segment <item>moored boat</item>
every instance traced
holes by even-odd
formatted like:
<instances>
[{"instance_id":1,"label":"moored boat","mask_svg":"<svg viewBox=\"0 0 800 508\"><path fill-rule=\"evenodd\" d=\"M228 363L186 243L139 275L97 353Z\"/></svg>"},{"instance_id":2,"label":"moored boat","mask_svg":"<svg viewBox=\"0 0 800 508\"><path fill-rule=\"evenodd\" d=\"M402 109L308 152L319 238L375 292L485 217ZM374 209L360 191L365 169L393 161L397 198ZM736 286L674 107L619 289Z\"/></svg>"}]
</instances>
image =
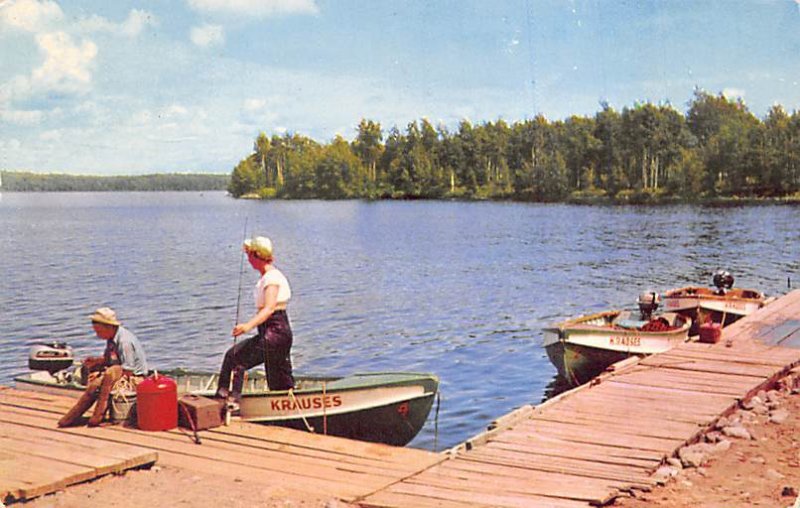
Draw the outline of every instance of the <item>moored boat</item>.
<instances>
[{"instance_id":1,"label":"moored boat","mask_svg":"<svg viewBox=\"0 0 800 508\"><path fill-rule=\"evenodd\" d=\"M769 301L762 292L751 289L733 288L734 278L729 272L721 270L716 272L713 277L714 287L687 286L667 291L663 294L664 307L667 311L676 312L693 320L693 326L689 333L695 335L700 325L707 322L714 322L719 323L724 327L753 312L764 306Z\"/></svg>"},{"instance_id":2,"label":"moored boat","mask_svg":"<svg viewBox=\"0 0 800 508\"><path fill-rule=\"evenodd\" d=\"M438 390L438 378L433 374L392 372L355 374L343 377L323 377L297 376L294 390L267 391L263 372L257 371L247 379L240 404L240 417L243 421L287 427L355 439L401 446L411 441L424 426ZM15 384L20 389L79 397L84 388L74 368L57 372L35 371L16 377ZM217 382L217 373L195 372L180 370L158 372L174 379L178 388L178 395L191 394L213 397Z\"/></svg>"},{"instance_id":3,"label":"moored boat","mask_svg":"<svg viewBox=\"0 0 800 508\"><path fill-rule=\"evenodd\" d=\"M657 305L657 295L650 293L651 297L650 307L645 310L640 296L640 313L628 311L613 310L570 319L545 329L543 345L550 360L563 378L573 385L583 384L602 372L610 365L633 355L643 356L666 351L687 340L692 320L676 313L668 312L656 315L651 314Z\"/></svg>"}]
</instances>

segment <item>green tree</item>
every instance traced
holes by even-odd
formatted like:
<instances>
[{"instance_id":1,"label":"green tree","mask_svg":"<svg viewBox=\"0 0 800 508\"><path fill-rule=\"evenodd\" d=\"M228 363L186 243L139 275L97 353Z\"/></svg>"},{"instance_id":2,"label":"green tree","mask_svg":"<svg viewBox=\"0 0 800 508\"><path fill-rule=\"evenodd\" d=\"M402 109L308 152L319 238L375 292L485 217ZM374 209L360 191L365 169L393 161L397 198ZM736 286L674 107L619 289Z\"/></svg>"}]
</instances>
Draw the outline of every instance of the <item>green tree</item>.
<instances>
[{"instance_id":1,"label":"green tree","mask_svg":"<svg viewBox=\"0 0 800 508\"><path fill-rule=\"evenodd\" d=\"M330 144L322 149L322 155L315 168L315 183L316 197L327 199L340 199L352 196L350 191L352 183L356 178L356 172L361 163L351 149L349 143L340 136L336 136Z\"/></svg>"},{"instance_id":2,"label":"green tree","mask_svg":"<svg viewBox=\"0 0 800 508\"><path fill-rule=\"evenodd\" d=\"M383 135L380 124L369 120L362 119L357 129L357 136L353 143L353 150L367 169L367 177L370 183L378 181L377 164L383 151L382 141Z\"/></svg>"},{"instance_id":3,"label":"green tree","mask_svg":"<svg viewBox=\"0 0 800 508\"><path fill-rule=\"evenodd\" d=\"M265 175L253 163L252 157L247 157L239 162L233 170L228 188L228 192L235 197L240 197L246 194L255 192L265 184Z\"/></svg>"}]
</instances>

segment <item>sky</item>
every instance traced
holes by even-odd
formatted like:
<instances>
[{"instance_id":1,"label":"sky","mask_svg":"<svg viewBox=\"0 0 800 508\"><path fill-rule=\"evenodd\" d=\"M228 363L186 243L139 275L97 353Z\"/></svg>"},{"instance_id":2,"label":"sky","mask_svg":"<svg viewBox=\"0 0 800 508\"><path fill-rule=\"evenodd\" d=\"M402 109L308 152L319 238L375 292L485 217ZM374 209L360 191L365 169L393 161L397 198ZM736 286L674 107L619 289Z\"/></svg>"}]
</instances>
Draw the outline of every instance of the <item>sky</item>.
<instances>
[{"instance_id":1,"label":"sky","mask_svg":"<svg viewBox=\"0 0 800 508\"><path fill-rule=\"evenodd\" d=\"M326 144L338 134L351 140L362 117L379 122L385 130L424 118L454 130L463 119L477 124L500 119L512 123L542 115L553 121L574 115L593 116L605 101L619 111L638 102L667 103L684 113L695 89L742 99L754 114L763 118L775 103L790 112L800 109L800 0L141 0L0 0L0 170L106 175L181 172L229 173L250 152L257 134L299 133Z\"/></svg>"}]
</instances>

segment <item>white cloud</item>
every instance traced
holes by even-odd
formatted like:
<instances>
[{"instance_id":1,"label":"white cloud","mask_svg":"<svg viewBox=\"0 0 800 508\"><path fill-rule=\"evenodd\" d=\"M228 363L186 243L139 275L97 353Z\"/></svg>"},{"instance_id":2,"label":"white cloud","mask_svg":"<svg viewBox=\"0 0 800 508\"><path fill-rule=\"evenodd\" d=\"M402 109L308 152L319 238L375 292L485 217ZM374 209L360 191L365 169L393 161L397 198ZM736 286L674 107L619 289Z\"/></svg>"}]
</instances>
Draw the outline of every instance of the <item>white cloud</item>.
<instances>
[{"instance_id":1,"label":"white cloud","mask_svg":"<svg viewBox=\"0 0 800 508\"><path fill-rule=\"evenodd\" d=\"M125 21L118 23L112 22L102 16L94 15L83 19L77 22L77 27L82 30L88 32L105 32L130 37L135 37L140 34L146 26L156 26L158 23L156 17L148 11L136 9L132 9L129 13Z\"/></svg>"},{"instance_id":2,"label":"white cloud","mask_svg":"<svg viewBox=\"0 0 800 508\"><path fill-rule=\"evenodd\" d=\"M58 141L62 139L62 135L60 130L50 130L43 132L39 135L39 139L43 141Z\"/></svg>"},{"instance_id":3,"label":"white cloud","mask_svg":"<svg viewBox=\"0 0 800 508\"><path fill-rule=\"evenodd\" d=\"M136 126L145 126L149 124L153 117L152 113L148 110L141 110L134 113L131 117L131 123Z\"/></svg>"},{"instance_id":4,"label":"white cloud","mask_svg":"<svg viewBox=\"0 0 800 508\"><path fill-rule=\"evenodd\" d=\"M177 104L172 104L164 109L159 116L163 118L173 118L186 116L188 114L188 110L184 106Z\"/></svg>"},{"instance_id":5,"label":"white cloud","mask_svg":"<svg viewBox=\"0 0 800 508\"><path fill-rule=\"evenodd\" d=\"M216 45L221 45L224 41L224 31L222 27L218 25L213 25L208 24L198 27L194 27L191 29L190 38L195 45L202 47L208 47Z\"/></svg>"},{"instance_id":6,"label":"white cloud","mask_svg":"<svg viewBox=\"0 0 800 508\"><path fill-rule=\"evenodd\" d=\"M4 111L0 111L0 118L4 121L20 125L34 125L40 123L44 116L43 112L39 110L8 110Z\"/></svg>"},{"instance_id":7,"label":"white cloud","mask_svg":"<svg viewBox=\"0 0 800 508\"><path fill-rule=\"evenodd\" d=\"M6 140L0 140L0 148L3 148L4 150L13 151L17 150L21 147L21 143L17 138L13 138Z\"/></svg>"},{"instance_id":8,"label":"white cloud","mask_svg":"<svg viewBox=\"0 0 800 508\"><path fill-rule=\"evenodd\" d=\"M317 14L319 10L315 0L187 0L188 5L198 11L230 14L253 17L265 17L284 14Z\"/></svg>"},{"instance_id":9,"label":"white cloud","mask_svg":"<svg viewBox=\"0 0 800 508\"><path fill-rule=\"evenodd\" d=\"M84 40L77 46L66 32L57 32L37 35L36 40L45 57L44 63L32 73L32 86L38 89L75 93L88 91L92 83L91 65L97 54L97 47L92 41Z\"/></svg>"},{"instance_id":10,"label":"white cloud","mask_svg":"<svg viewBox=\"0 0 800 508\"><path fill-rule=\"evenodd\" d=\"M276 97L271 97L270 99L252 98L246 99L242 105L240 115L240 121L251 131L253 126L258 126L262 127L271 126L279 119L279 115L275 111L275 104L280 103L280 98Z\"/></svg>"},{"instance_id":11,"label":"white cloud","mask_svg":"<svg viewBox=\"0 0 800 508\"><path fill-rule=\"evenodd\" d=\"M10 2L4 3L0 2L0 24L6 24L13 27L31 32L39 32L51 27L63 18L63 13L59 6L54 2L47 0L11 0Z\"/></svg>"},{"instance_id":12,"label":"white cloud","mask_svg":"<svg viewBox=\"0 0 800 508\"><path fill-rule=\"evenodd\" d=\"M260 112L265 108L266 104L266 100L262 99L246 99L243 105L244 112Z\"/></svg>"}]
</instances>

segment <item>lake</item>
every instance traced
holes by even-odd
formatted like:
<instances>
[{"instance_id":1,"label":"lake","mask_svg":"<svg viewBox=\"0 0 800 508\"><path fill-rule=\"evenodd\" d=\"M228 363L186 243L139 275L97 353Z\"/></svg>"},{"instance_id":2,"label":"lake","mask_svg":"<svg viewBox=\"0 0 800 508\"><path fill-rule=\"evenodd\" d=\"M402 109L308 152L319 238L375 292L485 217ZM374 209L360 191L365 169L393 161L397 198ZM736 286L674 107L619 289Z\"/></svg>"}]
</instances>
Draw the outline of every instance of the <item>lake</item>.
<instances>
[{"instance_id":1,"label":"lake","mask_svg":"<svg viewBox=\"0 0 800 508\"><path fill-rule=\"evenodd\" d=\"M250 201L233 199L220 192L197 193L3 193L0 197L0 384L11 384L13 376L27 370L28 346L40 340L66 340L79 358L102 351L102 344L94 336L87 316L98 306L111 306L145 345L152 368L186 367L217 370L225 350L232 345L230 333L236 319L243 233L267 235L274 241L276 264L290 279L294 295L289 311L295 334L293 360L297 374L342 375L359 371L427 371L441 377L441 405L436 436L435 407L425 428L410 446L429 449L450 447L482 431L492 420L524 404L540 402L554 381L555 371L541 347L541 328L570 316L612 308L633 307L640 291L710 283L712 272L721 266L736 275L736 285L778 294L800 281L800 206L697 207L693 206L626 207L474 202ZM258 276L245 261L239 314L244 321L253 314L251 288Z\"/></svg>"}]
</instances>

